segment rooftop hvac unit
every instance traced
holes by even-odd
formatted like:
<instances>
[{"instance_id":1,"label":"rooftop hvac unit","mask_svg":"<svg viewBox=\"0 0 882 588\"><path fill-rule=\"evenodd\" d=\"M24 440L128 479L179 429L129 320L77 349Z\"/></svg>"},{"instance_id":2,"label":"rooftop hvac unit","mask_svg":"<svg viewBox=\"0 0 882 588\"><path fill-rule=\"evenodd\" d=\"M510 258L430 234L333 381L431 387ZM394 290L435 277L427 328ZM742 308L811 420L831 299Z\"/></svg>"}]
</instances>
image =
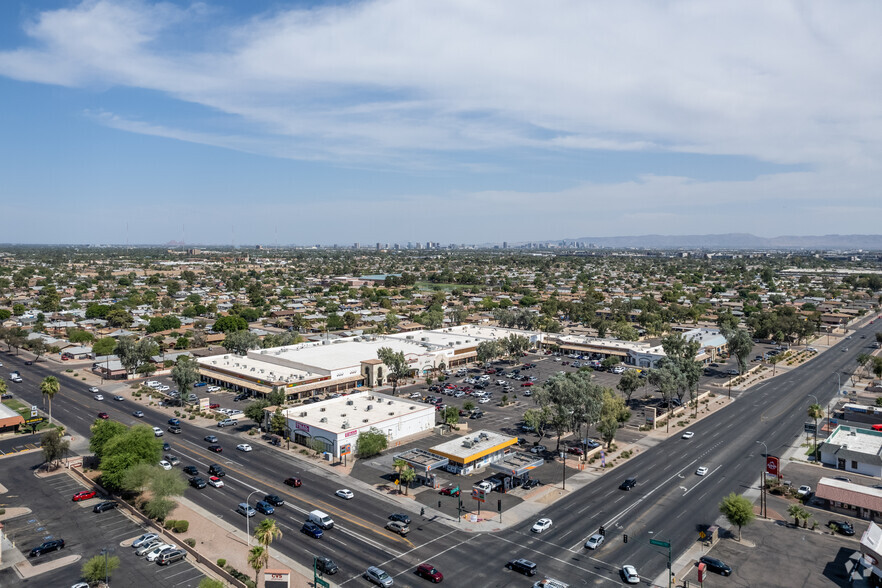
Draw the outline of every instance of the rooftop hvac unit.
<instances>
[{"instance_id":1,"label":"rooftop hvac unit","mask_svg":"<svg viewBox=\"0 0 882 588\"><path fill-rule=\"evenodd\" d=\"M472 442L469 440L467 439L462 442L462 446L469 448L473 447L472 446Z\"/></svg>"},{"instance_id":2,"label":"rooftop hvac unit","mask_svg":"<svg viewBox=\"0 0 882 588\"><path fill-rule=\"evenodd\" d=\"M344 421L341 426L342 429L346 429L350 427L348 421Z\"/></svg>"},{"instance_id":3,"label":"rooftop hvac unit","mask_svg":"<svg viewBox=\"0 0 882 588\"><path fill-rule=\"evenodd\" d=\"M424 342L429 340L429 338L427 337L423 337L422 336L421 341L425 341Z\"/></svg>"},{"instance_id":4,"label":"rooftop hvac unit","mask_svg":"<svg viewBox=\"0 0 882 588\"><path fill-rule=\"evenodd\" d=\"M391 416L394 416L395 414L394 410L393 412L389 412L390 417Z\"/></svg>"},{"instance_id":5,"label":"rooftop hvac unit","mask_svg":"<svg viewBox=\"0 0 882 588\"><path fill-rule=\"evenodd\" d=\"M479 437L483 439L489 439L489 435L487 433L483 432L481 433L480 433Z\"/></svg>"},{"instance_id":6,"label":"rooftop hvac unit","mask_svg":"<svg viewBox=\"0 0 882 588\"><path fill-rule=\"evenodd\" d=\"M372 410L373 409L373 405L370 405L370 404L366 406L365 410L368 411Z\"/></svg>"},{"instance_id":7,"label":"rooftop hvac unit","mask_svg":"<svg viewBox=\"0 0 882 588\"><path fill-rule=\"evenodd\" d=\"M414 336L412 335L406 335L406 339L409 340L413 340L414 338Z\"/></svg>"},{"instance_id":8,"label":"rooftop hvac unit","mask_svg":"<svg viewBox=\"0 0 882 588\"><path fill-rule=\"evenodd\" d=\"M342 413L340 414L341 418L346 417L346 413Z\"/></svg>"},{"instance_id":9,"label":"rooftop hvac unit","mask_svg":"<svg viewBox=\"0 0 882 588\"><path fill-rule=\"evenodd\" d=\"M326 409L326 407L321 407L320 410L322 412L324 412Z\"/></svg>"},{"instance_id":10,"label":"rooftop hvac unit","mask_svg":"<svg viewBox=\"0 0 882 588\"><path fill-rule=\"evenodd\" d=\"M392 405L393 404L393 400L392 402L391 400L387 402L388 405Z\"/></svg>"},{"instance_id":11,"label":"rooftop hvac unit","mask_svg":"<svg viewBox=\"0 0 882 588\"><path fill-rule=\"evenodd\" d=\"M346 404L351 406L352 404L353 406L354 402L353 400L348 400L347 399Z\"/></svg>"},{"instance_id":12,"label":"rooftop hvac unit","mask_svg":"<svg viewBox=\"0 0 882 588\"><path fill-rule=\"evenodd\" d=\"M300 412L299 415L301 417L305 417L307 416L307 412L303 411L304 412Z\"/></svg>"},{"instance_id":13,"label":"rooftop hvac unit","mask_svg":"<svg viewBox=\"0 0 882 588\"><path fill-rule=\"evenodd\" d=\"M416 407L415 406L411 406L410 405L409 410L415 410Z\"/></svg>"},{"instance_id":14,"label":"rooftop hvac unit","mask_svg":"<svg viewBox=\"0 0 882 588\"><path fill-rule=\"evenodd\" d=\"M363 419L364 424L365 423L369 422L369 419Z\"/></svg>"},{"instance_id":15,"label":"rooftop hvac unit","mask_svg":"<svg viewBox=\"0 0 882 588\"><path fill-rule=\"evenodd\" d=\"M320 420L321 423L327 423L328 421L327 417L322 417Z\"/></svg>"}]
</instances>

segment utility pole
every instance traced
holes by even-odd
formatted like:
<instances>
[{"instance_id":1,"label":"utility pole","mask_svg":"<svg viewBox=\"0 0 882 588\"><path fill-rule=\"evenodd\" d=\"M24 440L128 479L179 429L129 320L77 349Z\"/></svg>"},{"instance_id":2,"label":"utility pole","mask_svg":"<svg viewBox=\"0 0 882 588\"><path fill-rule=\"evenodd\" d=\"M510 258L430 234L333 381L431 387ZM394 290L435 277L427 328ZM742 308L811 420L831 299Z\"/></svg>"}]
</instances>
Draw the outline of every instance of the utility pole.
<instances>
[{"instance_id":1,"label":"utility pole","mask_svg":"<svg viewBox=\"0 0 882 588\"><path fill-rule=\"evenodd\" d=\"M766 443L762 441L756 441L757 444L762 444L765 450L763 467L761 471L761 515L763 518L767 518L766 495L765 483L766 471L766 461L768 458L768 449Z\"/></svg>"}]
</instances>

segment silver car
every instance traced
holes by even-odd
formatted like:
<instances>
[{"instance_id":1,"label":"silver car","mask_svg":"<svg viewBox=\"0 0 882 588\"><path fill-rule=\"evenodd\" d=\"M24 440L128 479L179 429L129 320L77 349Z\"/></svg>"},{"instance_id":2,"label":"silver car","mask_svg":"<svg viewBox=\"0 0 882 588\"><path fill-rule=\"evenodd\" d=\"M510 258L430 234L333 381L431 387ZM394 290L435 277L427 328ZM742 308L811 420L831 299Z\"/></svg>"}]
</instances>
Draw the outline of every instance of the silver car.
<instances>
[{"instance_id":1,"label":"silver car","mask_svg":"<svg viewBox=\"0 0 882 588\"><path fill-rule=\"evenodd\" d=\"M145 543L140 545L135 552L137 556L141 557L152 551L157 547L164 544L161 539L155 538Z\"/></svg>"},{"instance_id":2,"label":"silver car","mask_svg":"<svg viewBox=\"0 0 882 588\"><path fill-rule=\"evenodd\" d=\"M393 584L393 578L380 568L374 566L370 566L363 575L367 579L372 583L376 584L385 588L391 587Z\"/></svg>"}]
</instances>

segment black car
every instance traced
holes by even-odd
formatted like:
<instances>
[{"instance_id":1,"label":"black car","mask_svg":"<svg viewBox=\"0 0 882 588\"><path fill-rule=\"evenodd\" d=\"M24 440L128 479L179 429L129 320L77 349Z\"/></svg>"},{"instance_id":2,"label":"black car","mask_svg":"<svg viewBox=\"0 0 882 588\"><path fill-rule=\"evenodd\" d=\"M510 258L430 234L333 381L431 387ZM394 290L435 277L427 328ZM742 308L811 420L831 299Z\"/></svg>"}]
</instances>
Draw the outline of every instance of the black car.
<instances>
[{"instance_id":1,"label":"black car","mask_svg":"<svg viewBox=\"0 0 882 588\"><path fill-rule=\"evenodd\" d=\"M93 512L98 513L105 512L105 511L117 508L118 503L114 501L106 501L98 504L93 508Z\"/></svg>"},{"instance_id":2,"label":"black car","mask_svg":"<svg viewBox=\"0 0 882 588\"><path fill-rule=\"evenodd\" d=\"M829 521L827 525L840 533L847 536L852 536L856 534L852 525L846 521Z\"/></svg>"},{"instance_id":3,"label":"black car","mask_svg":"<svg viewBox=\"0 0 882 588\"><path fill-rule=\"evenodd\" d=\"M636 482L636 477L627 478L619 487L622 490L629 490L636 486L637 480Z\"/></svg>"},{"instance_id":4,"label":"black car","mask_svg":"<svg viewBox=\"0 0 882 588\"><path fill-rule=\"evenodd\" d=\"M171 448L170 444L168 442L164 442L163 445L163 451L169 451Z\"/></svg>"},{"instance_id":5,"label":"black car","mask_svg":"<svg viewBox=\"0 0 882 588\"><path fill-rule=\"evenodd\" d=\"M264 497L264 501L274 506L282 506L286 503L280 496L269 494Z\"/></svg>"},{"instance_id":6,"label":"black car","mask_svg":"<svg viewBox=\"0 0 882 588\"><path fill-rule=\"evenodd\" d=\"M57 539L55 540L47 541L38 546L33 548L30 552L31 557L39 556L54 551L64 549L65 543L63 539Z\"/></svg>"},{"instance_id":7,"label":"black car","mask_svg":"<svg viewBox=\"0 0 882 588\"><path fill-rule=\"evenodd\" d=\"M537 479L527 479L523 484L523 489L528 490L538 486L541 482Z\"/></svg>"},{"instance_id":8,"label":"black car","mask_svg":"<svg viewBox=\"0 0 882 588\"><path fill-rule=\"evenodd\" d=\"M698 560L702 563L706 564L708 570L728 577L732 571L731 567L720 560L709 556L703 556Z\"/></svg>"},{"instance_id":9,"label":"black car","mask_svg":"<svg viewBox=\"0 0 882 588\"><path fill-rule=\"evenodd\" d=\"M390 520L395 521L399 521L409 525L411 523L411 519L408 515L401 513L394 513L387 518Z\"/></svg>"},{"instance_id":10,"label":"black car","mask_svg":"<svg viewBox=\"0 0 882 588\"><path fill-rule=\"evenodd\" d=\"M218 453L222 452L222 447L219 445L209 445L207 449L213 452Z\"/></svg>"},{"instance_id":11,"label":"black car","mask_svg":"<svg viewBox=\"0 0 882 588\"><path fill-rule=\"evenodd\" d=\"M25 365L33 365L34 362L30 360L26 361L25 360Z\"/></svg>"},{"instance_id":12,"label":"black car","mask_svg":"<svg viewBox=\"0 0 882 588\"><path fill-rule=\"evenodd\" d=\"M191 476L195 476L198 474L198 470L196 466L190 465L183 468L183 472L188 475Z\"/></svg>"},{"instance_id":13,"label":"black car","mask_svg":"<svg viewBox=\"0 0 882 588\"><path fill-rule=\"evenodd\" d=\"M325 574L332 575L338 572L339 569L335 562L329 558L325 557L317 557L315 561L316 561L316 568L321 572Z\"/></svg>"},{"instance_id":14,"label":"black car","mask_svg":"<svg viewBox=\"0 0 882 588\"><path fill-rule=\"evenodd\" d=\"M206 487L207 483L200 477L193 477L189 479L189 484L195 488L202 489Z\"/></svg>"},{"instance_id":15,"label":"black car","mask_svg":"<svg viewBox=\"0 0 882 588\"><path fill-rule=\"evenodd\" d=\"M537 565L530 561L522 558L510 561L506 565L507 568L521 573L528 576L532 576L536 574Z\"/></svg>"},{"instance_id":16,"label":"black car","mask_svg":"<svg viewBox=\"0 0 882 588\"><path fill-rule=\"evenodd\" d=\"M221 477L225 477L225 472L221 465L216 464L212 464L209 468L208 473L213 476Z\"/></svg>"}]
</instances>

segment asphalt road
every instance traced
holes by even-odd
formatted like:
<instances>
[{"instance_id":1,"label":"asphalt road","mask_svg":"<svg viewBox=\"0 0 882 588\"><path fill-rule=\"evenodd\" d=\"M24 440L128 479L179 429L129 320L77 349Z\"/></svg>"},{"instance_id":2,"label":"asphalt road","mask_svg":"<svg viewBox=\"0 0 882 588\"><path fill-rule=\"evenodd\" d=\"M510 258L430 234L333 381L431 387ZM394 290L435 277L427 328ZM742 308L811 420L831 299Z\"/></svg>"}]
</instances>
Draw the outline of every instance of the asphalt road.
<instances>
[{"instance_id":1,"label":"asphalt road","mask_svg":"<svg viewBox=\"0 0 882 588\"><path fill-rule=\"evenodd\" d=\"M265 492L277 493L290 503L275 513L286 535L273 546L308 566L313 554L331 556L342 570L333 580L340 584L366 585L360 574L368 565L379 565L396 578L396 585L423 585L411 573L418 562L431 561L456 585L529 586L527 578L503 568L507 560L522 556L539 564L539 574L558 578L575 586L620 584L618 573L621 564L632 563L646 580L664 571L668 553L649 545L651 537L671 542L674 559L695 542L699 528L718 519L718 503L723 496L755 486L764 463L762 446L755 441L765 441L771 454L778 454L800 439L812 393L825 403L838 391L834 372L849 373L871 339L858 339L862 332L872 337L873 327L860 329L853 340L843 341L826 353L780 377L757 385L740 395L738 401L694 424L695 437L689 441L674 437L624 463L604 477L546 509L542 514L555 520L552 528L538 536L530 532L531 520L499 533L467 533L436 522L414 523L406 539L382 530L388 514L401 509L385 497L357 490L351 502L334 497L333 492L347 483L326 471L274 451L253 440L254 451L246 454L234 450L240 439L221 429L214 431L225 450L220 456L207 452L202 438L210 431L184 425L183 435L166 435L184 465L195 464L203 475L208 463L220 463L228 470L225 489L187 490L190 497L219 516L230 517L244 526L244 518L234 512L235 505L253 491L252 503ZM165 428L166 417L146 408L143 421L130 416L129 402L94 401L83 384L65 377L52 409L82 434L100 409L127 424L140 422ZM317 541L298 532L304 514L315 507L328 512L339 526ZM37 385L46 373L40 365L19 367L25 382L9 388L30 403L41 403ZM606 529L606 543L594 552L582 545L602 524ZM289 474L303 477L305 486L293 490L280 483ZM623 478L637 475L639 485L629 492L617 489ZM693 474L699 465L710 468L704 477ZM7 366L21 362L8 356Z\"/></svg>"}]
</instances>

